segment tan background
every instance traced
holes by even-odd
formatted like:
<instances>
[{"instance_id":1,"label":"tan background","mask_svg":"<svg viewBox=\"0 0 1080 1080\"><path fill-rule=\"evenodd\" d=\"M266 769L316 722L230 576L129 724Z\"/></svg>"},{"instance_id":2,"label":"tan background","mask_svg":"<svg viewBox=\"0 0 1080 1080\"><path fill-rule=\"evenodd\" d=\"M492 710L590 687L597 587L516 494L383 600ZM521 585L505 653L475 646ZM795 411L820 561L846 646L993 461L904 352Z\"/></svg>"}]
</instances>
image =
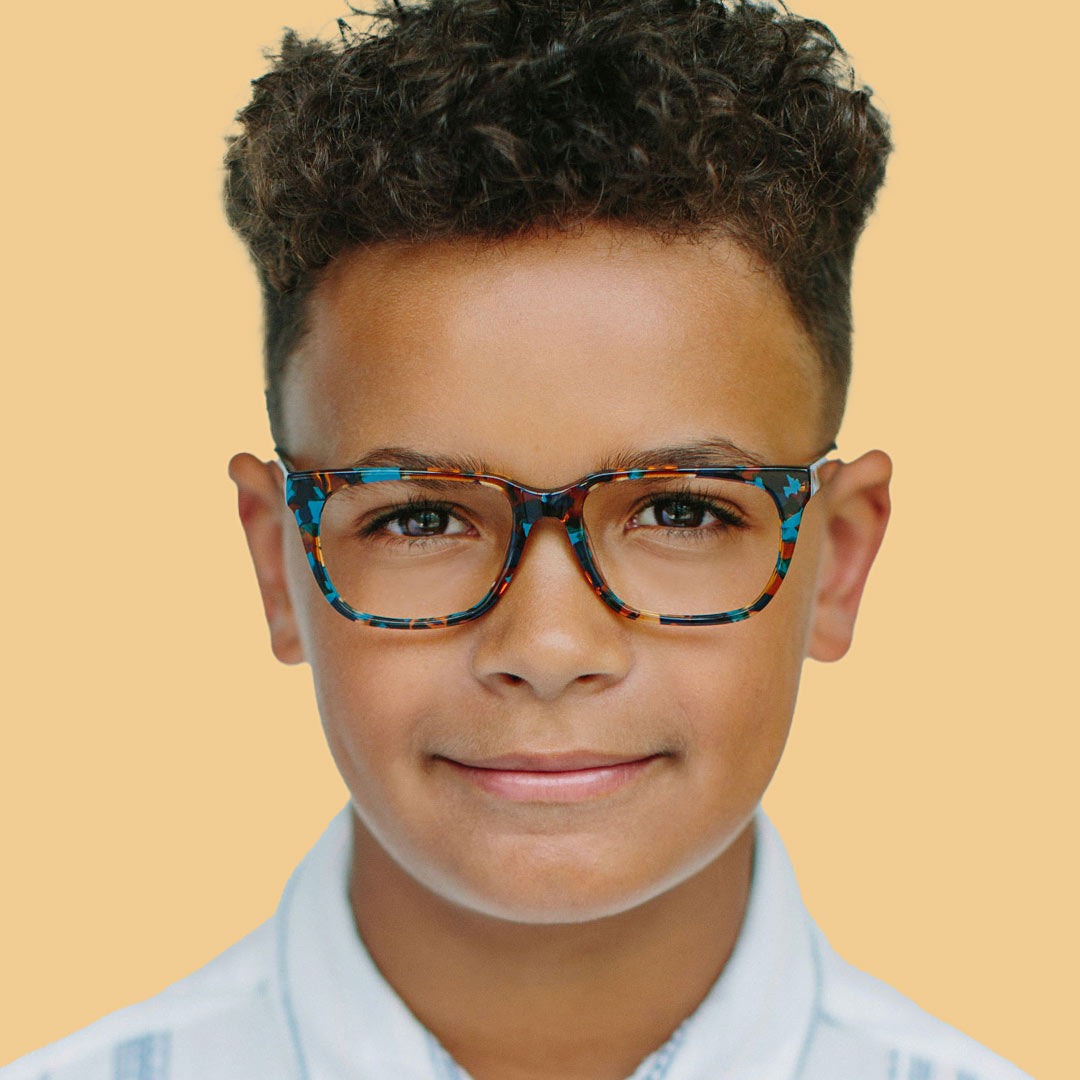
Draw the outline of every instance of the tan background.
<instances>
[{"instance_id":1,"label":"tan background","mask_svg":"<svg viewBox=\"0 0 1080 1080\"><path fill-rule=\"evenodd\" d=\"M283 25L332 32L338 0L197 0L181 5L114 2L31 8L5 17L5 148L3 425L4 717L0 737L0 1063L155 992L210 959L271 913L288 873L346 797L322 740L306 669L285 669L272 659L224 465L233 450L271 451L262 407L255 280L219 209L221 139ZM765 804L786 839L810 909L840 953L1043 1080L1075 1078L1077 676L1073 553L1080 468L1075 461L1074 85L1065 78L1078 26L1065 0L1020 13L1004 2L808 0L802 9L832 25L893 118L898 153L858 261L856 373L841 451L885 447L896 460L895 518L866 597L856 646L839 666L808 665L793 737Z\"/></svg>"}]
</instances>

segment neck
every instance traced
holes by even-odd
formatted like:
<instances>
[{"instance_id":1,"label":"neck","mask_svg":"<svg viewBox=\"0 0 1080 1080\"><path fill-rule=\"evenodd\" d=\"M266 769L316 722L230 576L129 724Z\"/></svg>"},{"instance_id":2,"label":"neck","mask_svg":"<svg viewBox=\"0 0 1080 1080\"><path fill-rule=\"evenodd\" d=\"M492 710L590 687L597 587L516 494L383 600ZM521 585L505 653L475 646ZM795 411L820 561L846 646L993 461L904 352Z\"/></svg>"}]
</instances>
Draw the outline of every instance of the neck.
<instances>
[{"instance_id":1,"label":"neck","mask_svg":"<svg viewBox=\"0 0 1080 1080\"><path fill-rule=\"evenodd\" d=\"M752 820L719 857L693 876L652 900L617 915L582 923L548 925L510 922L464 908L431 891L400 868L354 815L350 899L357 926L375 965L416 1017L476 1080L623 1080L695 1010L718 977L734 947L747 906L753 854Z\"/></svg>"}]
</instances>

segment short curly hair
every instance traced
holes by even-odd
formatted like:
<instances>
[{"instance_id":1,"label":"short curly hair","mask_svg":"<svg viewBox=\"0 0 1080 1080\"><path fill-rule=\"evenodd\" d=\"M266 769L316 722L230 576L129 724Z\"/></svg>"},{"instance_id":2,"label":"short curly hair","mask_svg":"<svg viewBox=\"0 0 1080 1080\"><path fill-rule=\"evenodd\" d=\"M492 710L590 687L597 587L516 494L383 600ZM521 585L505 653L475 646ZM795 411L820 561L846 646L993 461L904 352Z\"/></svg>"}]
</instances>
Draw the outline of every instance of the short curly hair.
<instances>
[{"instance_id":1,"label":"short curly hair","mask_svg":"<svg viewBox=\"0 0 1080 1080\"><path fill-rule=\"evenodd\" d=\"M665 240L725 235L741 244L776 276L820 357L829 393L827 422L834 434L842 416L851 363L850 279L855 245L882 181L891 147L888 123L856 78L842 48L826 25L765 4L733 0L381 0L362 30L339 19L340 38L303 40L287 29L269 73L255 80L252 100L237 116L243 131L227 138L225 200L228 221L246 242L257 268L264 298L267 403L273 435L281 443L281 383L286 364L306 332L306 301L322 269L347 248L387 241L424 241L460 237L500 239L600 220L640 227Z\"/></svg>"}]
</instances>

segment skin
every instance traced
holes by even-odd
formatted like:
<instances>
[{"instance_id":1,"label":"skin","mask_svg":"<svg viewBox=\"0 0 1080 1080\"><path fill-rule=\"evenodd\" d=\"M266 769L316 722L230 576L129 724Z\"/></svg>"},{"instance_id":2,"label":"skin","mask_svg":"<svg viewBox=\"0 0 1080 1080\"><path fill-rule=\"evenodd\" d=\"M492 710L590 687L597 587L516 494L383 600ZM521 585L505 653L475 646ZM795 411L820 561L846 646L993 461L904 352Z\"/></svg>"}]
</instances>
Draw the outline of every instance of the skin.
<instances>
[{"instance_id":1,"label":"skin","mask_svg":"<svg viewBox=\"0 0 1080 1080\"><path fill-rule=\"evenodd\" d=\"M808 505L790 573L766 610L734 625L675 627L634 622L605 607L583 577L561 523L547 518L535 525L513 581L494 609L472 623L432 630L390 630L348 621L330 607L313 582L276 468L247 453L229 464L278 659L311 664L325 735L353 800L356 833L349 893L359 931L377 966L413 1012L477 1080L623 1080L706 996L733 948L745 910L752 866L752 816L783 752L805 657L835 661L849 647L859 599L888 520L890 459L875 451L823 469L824 486ZM730 241L662 243L641 231L594 224L575 233L491 243L386 244L349 253L331 264L311 299L311 331L287 374L284 422L289 455L298 469L343 467L377 447L482 457L490 470L537 488L566 486L615 453L723 437L769 464L808 464L831 442L820 364L775 280ZM634 782L608 795L568 804L510 803L479 790L444 759L584 749L658 758Z\"/></svg>"}]
</instances>

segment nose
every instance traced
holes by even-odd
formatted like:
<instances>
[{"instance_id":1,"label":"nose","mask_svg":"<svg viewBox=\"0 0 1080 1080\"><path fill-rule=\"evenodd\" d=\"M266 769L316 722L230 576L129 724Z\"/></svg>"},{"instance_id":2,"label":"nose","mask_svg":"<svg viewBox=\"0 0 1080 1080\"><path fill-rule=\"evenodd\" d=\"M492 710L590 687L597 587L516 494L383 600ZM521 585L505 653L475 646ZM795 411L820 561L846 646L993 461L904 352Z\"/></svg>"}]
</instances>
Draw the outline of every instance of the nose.
<instances>
[{"instance_id":1,"label":"nose","mask_svg":"<svg viewBox=\"0 0 1080 1080\"><path fill-rule=\"evenodd\" d=\"M498 603L475 623L476 641L471 660L475 677L496 693L530 693L541 700L553 700L572 690L597 692L618 682L629 672L631 655L629 633L633 624L606 606L584 576L563 522L565 510L547 509L529 524L526 544L511 581Z\"/></svg>"}]
</instances>

